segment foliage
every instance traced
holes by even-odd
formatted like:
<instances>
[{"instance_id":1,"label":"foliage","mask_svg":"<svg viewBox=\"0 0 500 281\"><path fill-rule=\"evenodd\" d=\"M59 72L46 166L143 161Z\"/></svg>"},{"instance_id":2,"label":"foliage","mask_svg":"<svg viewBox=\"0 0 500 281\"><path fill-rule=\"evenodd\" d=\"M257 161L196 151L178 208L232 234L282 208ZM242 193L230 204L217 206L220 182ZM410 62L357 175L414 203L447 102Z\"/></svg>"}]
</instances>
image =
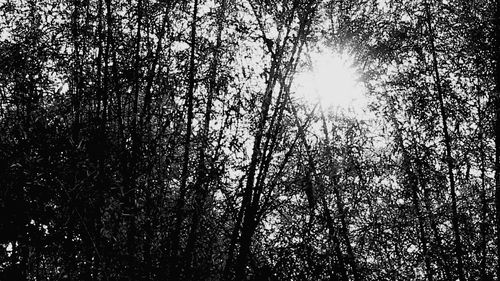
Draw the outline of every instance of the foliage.
<instances>
[{"instance_id":1,"label":"foliage","mask_svg":"<svg viewBox=\"0 0 500 281\"><path fill-rule=\"evenodd\" d=\"M487 280L498 279L497 216L500 205L500 132L499 121L500 56L497 50L500 39L499 4L494 1L427 1L397 0L371 1L199 0L187 1L125 0L0 1L0 265L0 280ZM300 68L308 67L307 52L322 48L353 55L370 98L372 117L364 118L295 98L293 82Z\"/></svg>"}]
</instances>

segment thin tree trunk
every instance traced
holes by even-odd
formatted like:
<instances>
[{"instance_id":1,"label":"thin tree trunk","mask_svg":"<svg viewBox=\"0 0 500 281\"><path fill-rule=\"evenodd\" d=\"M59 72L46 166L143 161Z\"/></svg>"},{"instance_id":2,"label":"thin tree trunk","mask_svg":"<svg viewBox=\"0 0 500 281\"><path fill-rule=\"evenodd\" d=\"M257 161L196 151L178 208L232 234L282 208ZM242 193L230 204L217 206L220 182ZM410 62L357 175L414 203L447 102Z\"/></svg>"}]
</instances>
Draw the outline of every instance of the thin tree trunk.
<instances>
[{"instance_id":1,"label":"thin tree trunk","mask_svg":"<svg viewBox=\"0 0 500 281\"><path fill-rule=\"evenodd\" d=\"M275 57L272 62L269 76L269 80L264 95L264 99L262 105L262 109L253 146L251 159L247 173L247 179L244 191L241 208L243 215L240 240L240 249L235 266L235 280L242 280L245 275L245 270L250 250L251 241L256 225L255 219L257 212L255 208L257 202L252 202L252 198L255 193L255 178L258 164L261 160L261 146L267 121L269 117L269 112L272 100L274 86L276 85L278 74L277 74L281 57Z\"/></svg>"},{"instance_id":2,"label":"thin tree trunk","mask_svg":"<svg viewBox=\"0 0 500 281\"><path fill-rule=\"evenodd\" d=\"M207 174L207 166L205 162L206 152L209 142L210 125L213 102L214 97L218 96L220 86L217 79L218 73L218 69L220 62L220 51L222 44L222 32L224 28L226 5L226 0L222 0L217 16L217 36L213 59L211 63L210 78L204 122L202 130L202 143L199 149L199 154L198 165L196 175L197 176L195 186L195 208L185 251L184 256L186 260L186 266L192 274L196 270L192 268L195 245L197 238L199 225L202 220L203 209L208 192L208 185L210 181Z\"/></svg>"},{"instance_id":3,"label":"thin tree trunk","mask_svg":"<svg viewBox=\"0 0 500 281\"><path fill-rule=\"evenodd\" d=\"M347 249L348 259L355 281L361 280L361 278L358 267L354 252L350 240L348 227L344 208L343 203L343 199L341 196L337 180L338 175L334 163L330 163L330 166L333 171L331 171L331 175L334 193L336 198L336 203L341 222L342 237L344 241L345 245ZM329 132L328 131L326 119L323 110L321 110L321 117L323 125L323 130L325 137L327 153L329 157L330 161L328 162L333 162L334 155L330 148Z\"/></svg>"},{"instance_id":4,"label":"thin tree trunk","mask_svg":"<svg viewBox=\"0 0 500 281\"><path fill-rule=\"evenodd\" d=\"M97 6L98 4L98 22L97 29L98 51L97 58L95 62L96 64L96 79L95 83L96 87L95 91L97 104L97 111L96 116L100 116L101 112L102 90L102 69L103 47L103 40L104 42L103 33L103 19L102 21L103 13L103 5L102 0L99 0Z\"/></svg>"},{"instance_id":5,"label":"thin tree trunk","mask_svg":"<svg viewBox=\"0 0 500 281\"><path fill-rule=\"evenodd\" d=\"M435 248L437 248L439 254L444 252L444 247L442 243L443 238L441 236L438 229L435 218L435 210L431 209L432 204L430 196L429 191L425 184L421 183L422 188L423 192L423 203L425 209L425 213L428 217L431 230L434 237ZM440 264L443 269L447 280L452 280L451 267L450 269L449 263L448 256L441 255L436 257L436 261ZM424 178L425 176L421 170L421 162L416 164L418 178ZM429 254L433 254L435 252L430 250ZM431 245L434 243L430 243Z\"/></svg>"},{"instance_id":6,"label":"thin tree trunk","mask_svg":"<svg viewBox=\"0 0 500 281\"><path fill-rule=\"evenodd\" d=\"M395 128L396 132L395 140L402 152L403 160L403 170L406 176L405 185L411 190L413 207L418 224L418 232L426 269L426 277L428 281L433 281L434 279L430 256L428 249L427 237L425 231L425 224L418 196L418 178L411 166L411 160L407 150L404 145L401 129L397 120L394 114L394 107L391 100L389 101L391 109L391 115L390 117Z\"/></svg>"},{"instance_id":7,"label":"thin tree trunk","mask_svg":"<svg viewBox=\"0 0 500 281\"><path fill-rule=\"evenodd\" d=\"M247 182L245 188L242 205L244 210L243 225L241 229L240 244L240 248L235 267L235 280L242 280L245 275L245 269L250 251L251 240L258 222L257 220L258 208L262 191L265 174L259 174L256 181L257 165L266 159L260 156L263 152L261 147L264 136L265 127L268 122L274 87L278 81L279 75L279 66L281 65L283 48L288 40L284 39L281 48L276 48L275 55L272 64L262 106L262 110L258 128L256 133L251 160L247 174Z\"/></svg>"},{"instance_id":8,"label":"thin tree trunk","mask_svg":"<svg viewBox=\"0 0 500 281\"><path fill-rule=\"evenodd\" d=\"M234 224L233 230L231 234L230 243L228 248L228 252L225 266L223 276L223 280L232 280L231 273L234 266L234 256L239 233L244 213L244 208L240 208L237 215L236 220ZM243 182L245 178L243 176L238 187L239 190L243 188Z\"/></svg>"},{"instance_id":9,"label":"thin tree trunk","mask_svg":"<svg viewBox=\"0 0 500 281\"><path fill-rule=\"evenodd\" d=\"M196 31L198 7L198 0L194 0L192 13L191 32L191 43L189 69L189 74L188 87L186 95L187 122L185 139L184 143L183 162L180 185L179 189L179 193L175 208L175 226L172 238L172 258L176 258L179 257L180 241L180 237L182 230L182 224L184 220L184 212L183 210L186 203L187 183L189 175L189 168L191 144L192 125L194 117L194 102L195 74L196 70L195 65L196 35ZM179 261L175 262L172 275L174 279L182 279L182 272L179 272Z\"/></svg>"},{"instance_id":10,"label":"thin tree trunk","mask_svg":"<svg viewBox=\"0 0 500 281\"><path fill-rule=\"evenodd\" d=\"M488 223L487 218L488 204L486 194L486 167L485 163L486 159L486 155L484 139L484 135L483 120L484 122L483 111L481 104L479 95L477 99L478 113L478 124L479 136L478 134L480 154L481 188L480 192L481 208L480 219L481 217L480 230L480 264L480 271L481 281L487 281L488 279L486 264L487 258L487 241Z\"/></svg>"},{"instance_id":11,"label":"thin tree trunk","mask_svg":"<svg viewBox=\"0 0 500 281\"><path fill-rule=\"evenodd\" d=\"M324 195L325 185L319 176L315 180L321 188L321 192L320 199L327 225L329 236L334 246L334 250L338 261L340 274L342 281L347 281L349 280L341 247L341 243L338 237L337 229L334 225L334 221ZM308 166L307 179L306 194L310 203L310 207L314 207L314 202L317 202L316 195L317 191L315 189L313 183L313 175L315 175L317 171L316 164L312 155L310 147L307 141L305 133L303 130L299 120L297 112L293 104L290 105L299 132L298 133L306 151Z\"/></svg>"},{"instance_id":12,"label":"thin tree trunk","mask_svg":"<svg viewBox=\"0 0 500 281\"><path fill-rule=\"evenodd\" d=\"M81 89L81 69L80 48L79 27L78 23L80 15L80 11L79 0L74 0L74 9L72 15L72 37L74 50L73 53L75 67L74 65L73 70L73 77L72 82L73 84L71 88L74 89L72 103L74 118L72 130L72 140L75 146L77 146L79 142L80 117Z\"/></svg>"},{"instance_id":13,"label":"thin tree trunk","mask_svg":"<svg viewBox=\"0 0 500 281\"><path fill-rule=\"evenodd\" d=\"M141 115L141 123L143 122L145 127L150 125L149 124L151 117L150 109L152 100L152 89L156 75L157 75L157 70L163 49L163 41L167 31L170 31L170 20L169 16L170 10L175 3L170 4L170 1L167 5L166 9L161 25L160 30L157 36L158 40L155 51L153 55L154 56L149 70L147 74L146 85L144 91L144 98L143 109Z\"/></svg>"},{"instance_id":14,"label":"thin tree trunk","mask_svg":"<svg viewBox=\"0 0 500 281\"><path fill-rule=\"evenodd\" d=\"M500 279L500 0L495 1L496 6L494 22L495 33L494 44L494 72L495 88L493 96L495 111L495 122L494 126L495 142L495 196L496 218L496 227L497 231L496 235L497 251L497 280Z\"/></svg>"},{"instance_id":15,"label":"thin tree trunk","mask_svg":"<svg viewBox=\"0 0 500 281\"><path fill-rule=\"evenodd\" d=\"M452 157L451 140L448 129L447 115L444 103L444 92L442 85L439 69L437 55L434 40L434 34L430 7L429 3L425 3L427 18L426 16L429 32L429 42L432 59L432 65L435 83L435 86L438 98L440 112L443 129L443 133L446 151L446 161L448 173L448 177L450 188L452 215L452 226L455 245L455 255L457 259L457 270L460 281L466 281L466 275L464 271L462 242L461 242L459 225L457 201L454 173L454 161Z\"/></svg>"},{"instance_id":16,"label":"thin tree trunk","mask_svg":"<svg viewBox=\"0 0 500 281\"><path fill-rule=\"evenodd\" d=\"M250 249L251 239L256 226L255 217L257 213L255 206L256 202L252 202L252 195L254 194L255 190L254 182L258 163L261 157L261 145L264 134L265 124L267 123L268 115L272 98L272 94L277 75L274 73L275 65L274 63L270 75L271 79L266 90L262 107L261 117L254 142L251 160L247 173L247 179L241 207L243 211L243 224L241 229L240 244L240 251L237 258L235 268L235 280L243 280L245 273L245 269L247 262Z\"/></svg>"},{"instance_id":17,"label":"thin tree trunk","mask_svg":"<svg viewBox=\"0 0 500 281\"><path fill-rule=\"evenodd\" d=\"M143 0L138 0L137 5L137 30L135 39L134 70L134 77L132 120L130 127L131 137L132 142L131 147L131 155L128 164L125 168L124 184L125 188L124 197L125 195L125 208L128 216L127 221L128 226L127 233L127 252L128 262L126 271L127 273L127 277L131 280L136 280L136 263L137 259L136 246L136 227L135 223L136 201L137 175L138 163L140 145L140 138L139 127L137 123L138 104L139 100L141 64L141 50L142 28L143 6Z\"/></svg>"},{"instance_id":18,"label":"thin tree trunk","mask_svg":"<svg viewBox=\"0 0 500 281\"><path fill-rule=\"evenodd\" d=\"M105 0L106 6L106 25L107 29L106 38L106 45L104 51L104 78L102 90L102 101L103 105L101 121L102 122L101 126L101 130L104 134L106 130L106 124L108 116L108 97L109 75L109 67L108 67L110 55L110 48L113 43L114 45L113 38L113 26L111 4L111 0Z\"/></svg>"},{"instance_id":19,"label":"thin tree trunk","mask_svg":"<svg viewBox=\"0 0 500 281\"><path fill-rule=\"evenodd\" d=\"M264 136L264 131L269 119L269 112L272 100L273 90L282 75L294 70L297 64L293 63L300 57L301 48L310 23L310 18L314 12L314 2L310 2L308 6L309 12L300 15L300 24L297 36L292 42L292 50L290 60L285 66L283 70L280 70L283 58L285 47L289 42L290 27L288 27L286 34L281 44L275 44L277 45L273 53L271 66L268 83L265 91L260 120L256 133L251 160L247 174L247 180L245 188L241 207L244 211L240 240L240 250L236 261L235 270L235 280L242 280L245 275L245 269L250 251L250 247L253 234L258 224L260 199L264 188L264 182L267 172L266 163L260 162L268 160L269 154L262 157L263 152L261 147ZM296 11L297 6L295 4L290 12L289 24L291 24ZM255 178L259 161L261 164L260 174ZM267 132L269 134L274 128L270 127ZM258 17L255 7L253 7L254 13ZM264 33L262 28L263 38L267 38ZM277 112L281 109L278 104ZM267 135L267 142L271 136ZM281 86L287 88L287 86L283 85Z\"/></svg>"}]
</instances>

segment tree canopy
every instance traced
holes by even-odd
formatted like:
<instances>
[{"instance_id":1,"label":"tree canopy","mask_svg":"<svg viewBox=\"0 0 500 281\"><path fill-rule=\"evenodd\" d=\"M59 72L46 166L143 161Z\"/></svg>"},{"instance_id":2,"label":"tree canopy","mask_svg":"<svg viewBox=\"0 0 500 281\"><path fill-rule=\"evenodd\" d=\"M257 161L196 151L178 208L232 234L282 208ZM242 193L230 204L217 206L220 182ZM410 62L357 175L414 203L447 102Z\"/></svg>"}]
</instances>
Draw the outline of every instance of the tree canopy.
<instances>
[{"instance_id":1,"label":"tree canopy","mask_svg":"<svg viewBox=\"0 0 500 281\"><path fill-rule=\"evenodd\" d=\"M500 280L500 0L469 1L453 0L81 0L0 0L0 280L411 280L439 281ZM363 104L340 105L342 100L355 95L364 96ZM345 63L334 71L328 64ZM304 72L313 80L304 82ZM323 60L324 68L314 65Z\"/></svg>"}]
</instances>

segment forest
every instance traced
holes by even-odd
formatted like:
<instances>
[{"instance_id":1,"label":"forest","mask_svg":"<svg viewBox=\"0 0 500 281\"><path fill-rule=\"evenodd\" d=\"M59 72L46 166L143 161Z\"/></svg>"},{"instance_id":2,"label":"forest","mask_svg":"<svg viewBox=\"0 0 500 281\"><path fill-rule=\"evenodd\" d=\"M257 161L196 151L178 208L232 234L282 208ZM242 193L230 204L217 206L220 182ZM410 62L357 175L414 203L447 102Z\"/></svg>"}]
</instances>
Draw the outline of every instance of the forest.
<instances>
[{"instance_id":1,"label":"forest","mask_svg":"<svg viewBox=\"0 0 500 281\"><path fill-rule=\"evenodd\" d=\"M500 279L500 0L0 0L0 280L220 280L224 281L331 280L347 281L392 280L459 281ZM364 104L338 105L357 91ZM344 66L333 72L331 57L344 61ZM320 73L316 61L323 61L327 70Z\"/></svg>"}]
</instances>

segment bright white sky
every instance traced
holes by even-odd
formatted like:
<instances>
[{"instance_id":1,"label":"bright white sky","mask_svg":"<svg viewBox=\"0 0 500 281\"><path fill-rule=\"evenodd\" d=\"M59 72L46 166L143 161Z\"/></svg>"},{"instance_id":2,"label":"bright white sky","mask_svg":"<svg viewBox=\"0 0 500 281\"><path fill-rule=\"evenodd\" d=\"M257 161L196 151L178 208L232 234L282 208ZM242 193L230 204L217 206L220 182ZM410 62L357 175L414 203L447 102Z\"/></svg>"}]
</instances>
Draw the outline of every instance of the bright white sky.
<instances>
[{"instance_id":1,"label":"bright white sky","mask_svg":"<svg viewBox=\"0 0 500 281\"><path fill-rule=\"evenodd\" d=\"M300 98L312 103L320 102L323 108L333 107L345 111L352 111L357 115L361 114L367 106L368 101L365 95L366 90L360 78L360 73L355 69L353 58L346 54L341 54L322 50L321 52L311 53L306 57L310 65L309 69L304 69L296 74L293 87L296 97Z\"/></svg>"}]
</instances>

